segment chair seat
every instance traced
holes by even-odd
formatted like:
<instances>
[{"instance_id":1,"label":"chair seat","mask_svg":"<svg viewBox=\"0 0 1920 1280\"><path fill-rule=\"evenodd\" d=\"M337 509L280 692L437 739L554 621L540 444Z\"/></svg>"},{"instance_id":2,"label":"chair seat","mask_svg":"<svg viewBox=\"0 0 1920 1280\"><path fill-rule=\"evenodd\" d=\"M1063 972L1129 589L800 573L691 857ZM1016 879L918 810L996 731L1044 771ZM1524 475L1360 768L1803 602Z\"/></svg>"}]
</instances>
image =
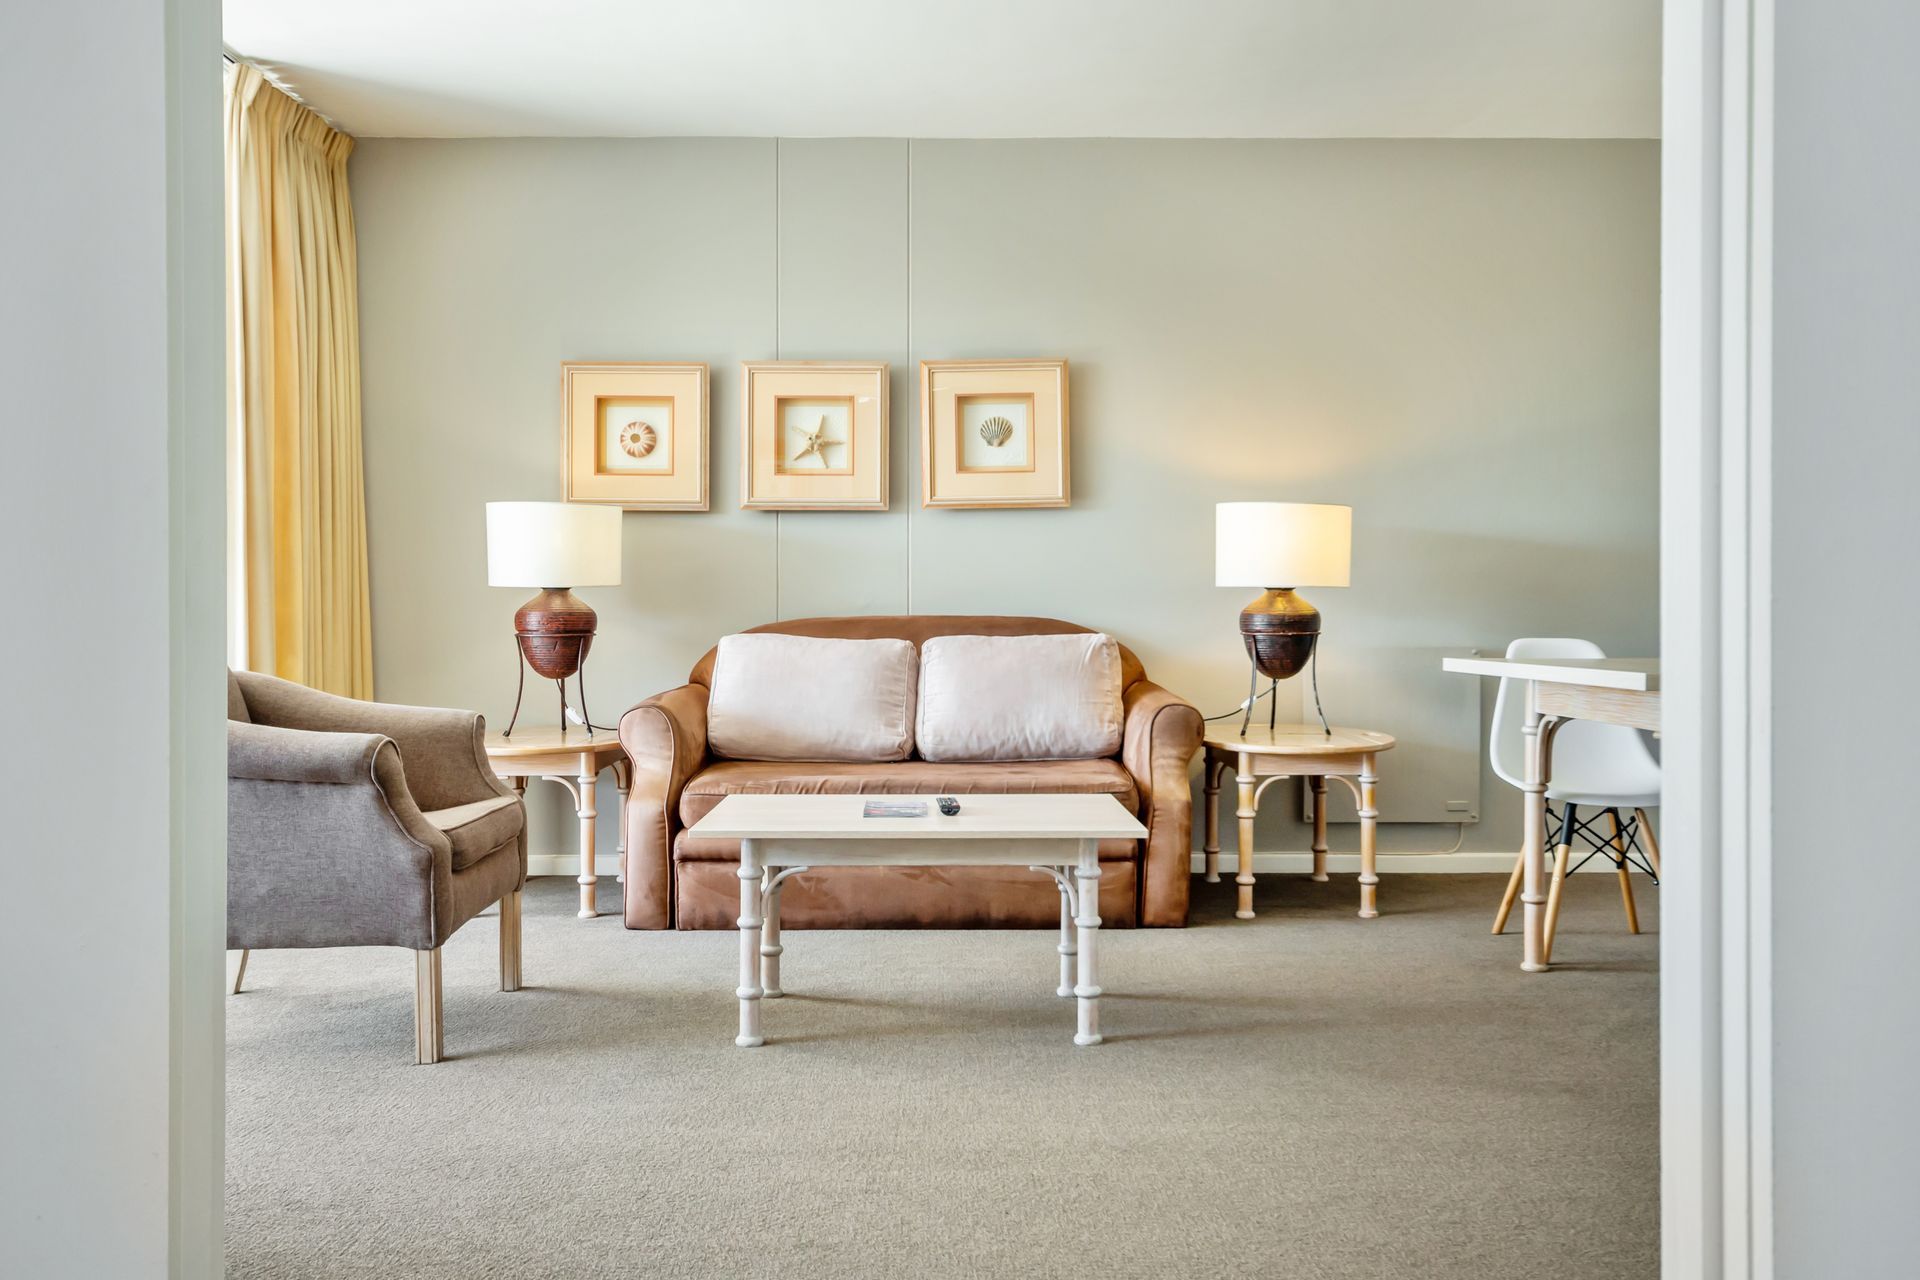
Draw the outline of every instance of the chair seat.
<instances>
[{"instance_id":1,"label":"chair seat","mask_svg":"<svg viewBox=\"0 0 1920 1280\"><path fill-rule=\"evenodd\" d=\"M1130 774L1112 757L1078 760L978 763L944 763L915 760L881 763L727 761L713 764L690 779L682 791L680 808L683 826L691 827L729 794L886 794L1085 793L1114 795L1130 813L1138 812L1139 794Z\"/></svg>"},{"instance_id":2,"label":"chair seat","mask_svg":"<svg viewBox=\"0 0 1920 1280\"><path fill-rule=\"evenodd\" d=\"M429 823L448 836L452 846L452 866L455 871L465 870L518 836L524 822L524 809L516 797L498 796L443 809L422 811Z\"/></svg>"},{"instance_id":3,"label":"chair seat","mask_svg":"<svg viewBox=\"0 0 1920 1280\"><path fill-rule=\"evenodd\" d=\"M1634 793L1609 793L1585 791L1574 789L1565 790L1550 785L1546 796L1550 803L1559 804L1570 803L1586 808L1615 808L1619 809L1656 808L1660 803L1660 795L1658 791Z\"/></svg>"}]
</instances>

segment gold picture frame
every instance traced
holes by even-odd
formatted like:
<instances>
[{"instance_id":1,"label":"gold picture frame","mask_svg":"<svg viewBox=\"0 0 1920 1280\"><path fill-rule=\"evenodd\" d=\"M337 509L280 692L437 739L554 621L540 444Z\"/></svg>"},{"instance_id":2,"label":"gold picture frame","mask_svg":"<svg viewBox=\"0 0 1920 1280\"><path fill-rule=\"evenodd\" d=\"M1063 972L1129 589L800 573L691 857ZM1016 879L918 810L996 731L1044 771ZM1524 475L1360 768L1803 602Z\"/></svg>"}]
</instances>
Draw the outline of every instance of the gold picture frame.
<instances>
[{"instance_id":1,"label":"gold picture frame","mask_svg":"<svg viewBox=\"0 0 1920 1280\"><path fill-rule=\"evenodd\" d=\"M890 371L886 362L816 361L743 362L742 443L742 508L761 510L887 510L889 500Z\"/></svg>"},{"instance_id":2,"label":"gold picture frame","mask_svg":"<svg viewBox=\"0 0 1920 1280\"><path fill-rule=\"evenodd\" d=\"M607 504L638 511L705 511L709 509L708 442L708 366L703 363L633 362L563 362L562 367L563 460L564 498L569 501Z\"/></svg>"},{"instance_id":3,"label":"gold picture frame","mask_svg":"<svg viewBox=\"0 0 1920 1280\"><path fill-rule=\"evenodd\" d=\"M1065 507L1070 506L1068 361L1062 359L921 361L922 507L965 508Z\"/></svg>"}]
</instances>

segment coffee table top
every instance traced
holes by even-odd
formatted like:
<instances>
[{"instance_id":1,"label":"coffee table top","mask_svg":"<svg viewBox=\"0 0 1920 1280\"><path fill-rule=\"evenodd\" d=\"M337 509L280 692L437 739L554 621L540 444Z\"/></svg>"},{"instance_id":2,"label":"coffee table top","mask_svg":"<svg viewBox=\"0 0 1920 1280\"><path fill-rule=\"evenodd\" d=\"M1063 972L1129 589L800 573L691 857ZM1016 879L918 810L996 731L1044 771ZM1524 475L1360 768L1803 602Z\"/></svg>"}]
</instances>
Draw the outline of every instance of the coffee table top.
<instances>
[{"instance_id":1,"label":"coffee table top","mask_svg":"<svg viewBox=\"0 0 1920 1280\"><path fill-rule=\"evenodd\" d=\"M1390 750L1396 744L1393 736L1381 732L1334 726L1330 735L1318 724L1282 724L1271 728L1256 717L1243 738L1240 733L1238 720L1216 722L1207 726L1203 740L1207 747L1230 752L1244 751L1258 755L1317 756L1343 756Z\"/></svg>"},{"instance_id":2,"label":"coffee table top","mask_svg":"<svg viewBox=\"0 0 1920 1280\"><path fill-rule=\"evenodd\" d=\"M691 836L726 839L897 839L964 840L1003 839L1142 839L1148 830L1112 796L1101 794L974 794L956 794L962 812L950 818L940 813L932 795L818 794L730 794L690 828ZM863 807L870 800L926 802L929 814L913 818L864 818Z\"/></svg>"}]
</instances>

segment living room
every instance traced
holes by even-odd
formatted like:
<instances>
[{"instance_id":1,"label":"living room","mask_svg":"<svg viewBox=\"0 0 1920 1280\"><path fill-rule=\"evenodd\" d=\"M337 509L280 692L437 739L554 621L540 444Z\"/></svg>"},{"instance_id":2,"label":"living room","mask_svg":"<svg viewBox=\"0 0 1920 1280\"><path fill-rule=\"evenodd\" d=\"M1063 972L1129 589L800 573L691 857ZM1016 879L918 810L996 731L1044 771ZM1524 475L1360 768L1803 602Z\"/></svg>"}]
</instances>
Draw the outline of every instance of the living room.
<instances>
[{"instance_id":1,"label":"living room","mask_svg":"<svg viewBox=\"0 0 1920 1280\"><path fill-rule=\"evenodd\" d=\"M74 952L57 995L22 993L7 1079L50 1104L9 1136L7 1226L27 1275L438 1276L1322 1275L1347 1277L1900 1275L1914 1227L1887 1206L1913 1155L1880 1145L1889 1064L1920 1032L1892 983L1913 954L1893 906L1837 882L1911 883L1912 872L1821 795L1891 779L1876 699L1886 593L1845 566L1899 537L1879 499L1914 447L1875 439L1887 477L1834 469L1830 403L1877 432L1902 375L1901 209L1828 142L1913 102L1893 54L1920 31L1884 11L1829 26L1755 0L1389 3L571 3L559 6L114 0L115 17L9 13L11 50L81 45L122 67L126 110L157 84L153 130L123 142L88 114L60 124L115 180L21 207L15 242L95 243L102 282L62 294L28 257L8 345L69 390L90 375L36 308L139 358L126 385L169 424L99 469L100 515L69 549L99 608L18 555L19 591L88 636L17 700L52 735L20 768L69 766L110 723L142 724L160 768L129 770L114 821L34 816L24 840L118 849L138 822L171 857L85 882L137 972L30 911L7 952L16 971ZM1859 668L1775 680L1813 623L1772 586L1791 571L1824 585L1824 615L1869 649ZM1773 886L1775 857L1845 835L1868 867ZM40 545L63 500L19 484L17 546ZM77 1231L71 1203L126 1203L127 1233ZM73 896L74 868L33 857L27 891ZM1815 249L1887 245L1871 279ZM1830 949L1809 923L1844 911L1854 942ZM1845 722L1874 747L1818 750Z\"/></svg>"}]
</instances>

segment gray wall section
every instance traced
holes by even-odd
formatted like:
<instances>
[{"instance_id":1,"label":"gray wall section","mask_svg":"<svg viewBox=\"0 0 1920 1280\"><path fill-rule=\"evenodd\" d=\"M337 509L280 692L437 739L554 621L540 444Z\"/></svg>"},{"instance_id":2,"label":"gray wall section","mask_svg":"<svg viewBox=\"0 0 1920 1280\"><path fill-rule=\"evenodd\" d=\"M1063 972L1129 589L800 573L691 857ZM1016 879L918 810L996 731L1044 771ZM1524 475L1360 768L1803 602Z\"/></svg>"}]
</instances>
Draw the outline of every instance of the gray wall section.
<instances>
[{"instance_id":1,"label":"gray wall section","mask_svg":"<svg viewBox=\"0 0 1920 1280\"><path fill-rule=\"evenodd\" d=\"M209 0L105 0L95 5L0 5L0 148L11 174L0 208L0 360L7 462L0 470L0 586L14 606L0 646L10 732L0 764L15 791L4 843L9 909L0 948L0 1274L49 1280L219 1275L223 1270L221 1212L225 738L222 707L222 394L218 6Z\"/></svg>"},{"instance_id":2,"label":"gray wall section","mask_svg":"<svg viewBox=\"0 0 1920 1280\"><path fill-rule=\"evenodd\" d=\"M1908 672L1919 624L1911 556L1920 537L1913 482L1920 469L1920 415L1914 369L1920 346L1920 148L1913 127L1920 105L1911 59L1920 42L1920 9L1890 0L1841 0L1821 6L1779 5L1776 49L1773 642L1775 1244L1779 1277L1905 1278L1920 1269L1920 1112L1911 1083L1920 1052L1920 941L1910 907L1920 895L1920 861L1900 807L1912 780L1920 696Z\"/></svg>"},{"instance_id":3,"label":"gray wall section","mask_svg":"<svg viewBox=\"0 0 1920 1280\"><path fill-rule=\"evenodd\" d=\"M1245 497L1350 502L1357 508L1354 587L1310 593L1327 616L1329 664L1343 647L1501 645L1514 634L1583 634L1622 654L1657 651L1657 144L1645 142L671 141L368 141L355 154L378 695L473 706L503 724L514 694L509 617L521 594L484 586L483 500L559 497L558 363L567 358L700 359L713 365L713 512L628 517L625 585L587 594L602 616L588 690L602 719L673 683L720 633L779 616L900 610L1050 614L1108 629L1139 650L1153 676L1214 712L1245 694L1235 614L1254 592L1212 587L1212 503ZM892 510L883 514L745 513L738 508L740 359L879 358L893 362ZM930 511L919 508L918 359L1029 355L1071 360L1073 507L1058 511ZM1468 849L1517 845L1518 795L1488 774ZM558 794L538 800L536 850L565 852L570 836ZM1268 806L1260 847L1305 847L1289 805ZM1451 827L1393 827L1385 850L1445 848Z\"/></svg>"}]
</instances>

